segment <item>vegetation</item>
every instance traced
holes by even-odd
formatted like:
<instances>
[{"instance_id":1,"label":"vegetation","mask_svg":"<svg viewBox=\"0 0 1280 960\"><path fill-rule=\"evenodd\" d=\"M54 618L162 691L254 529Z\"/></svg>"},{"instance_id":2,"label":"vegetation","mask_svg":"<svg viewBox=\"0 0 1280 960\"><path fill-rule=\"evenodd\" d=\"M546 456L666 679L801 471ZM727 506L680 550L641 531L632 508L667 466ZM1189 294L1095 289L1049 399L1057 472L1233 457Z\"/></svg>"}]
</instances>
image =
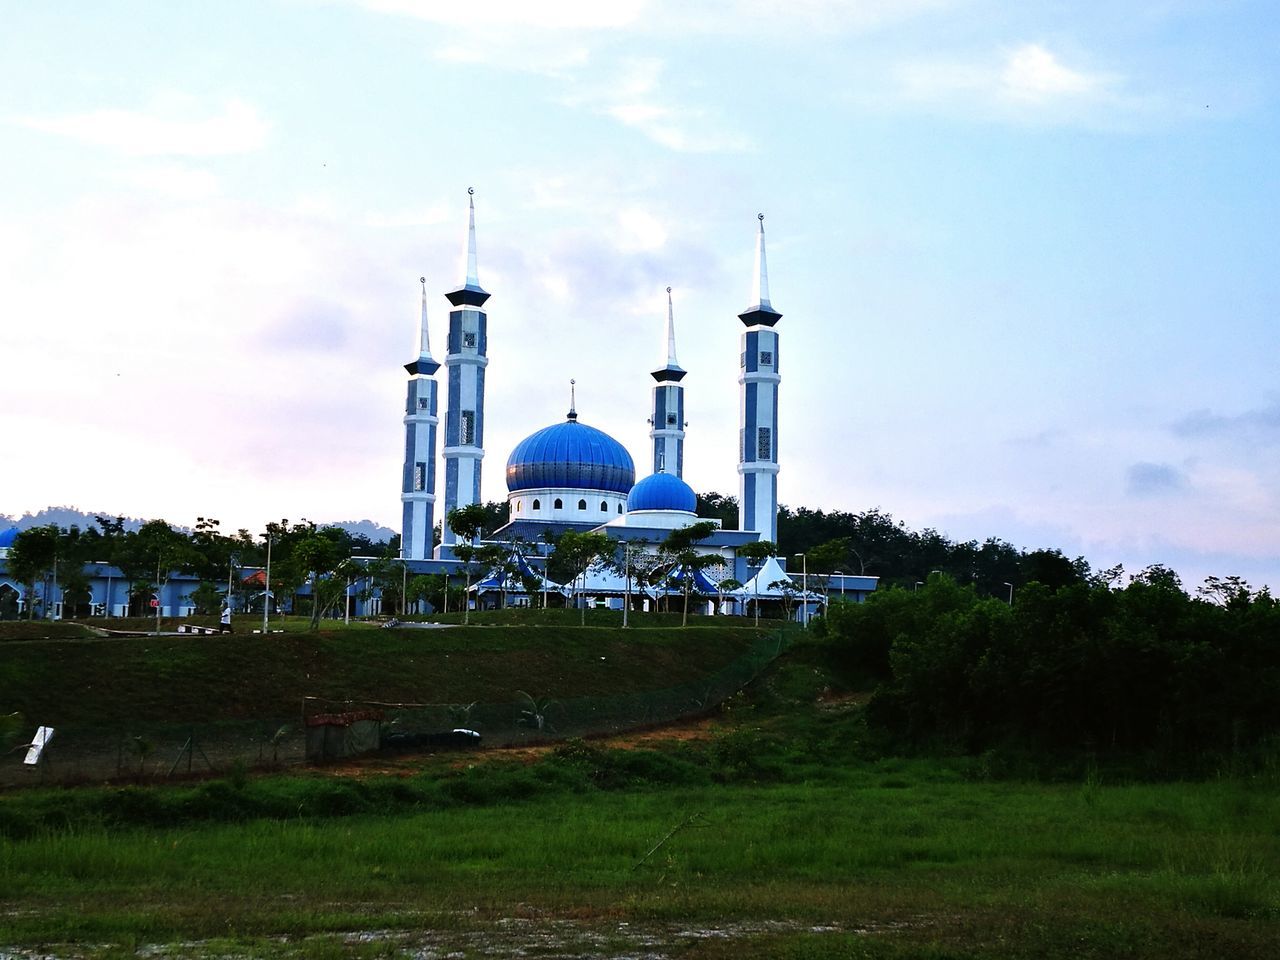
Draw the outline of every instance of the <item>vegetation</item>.
<instances>
[{"instance_id":1,"label":"vegetation","mask_svg":"<svg viewBox=\"0 0 1280 960\"><path fill-rule=\"evenodd\" d=\"M730 703L704 739L626 748L570 740L536 760L437 761L361 778L245 776L175 787L27 791L0 797L0 907L6 912L6 945L40 945L44 954L71 940L80 955L182 940L182 954L346 955L356 946L330 931L366 931L379 956L422 953L481 955L517 923L523 948L547 935L580 938L567 952L606 956L660 953L675 957L1270 957L1280 930L1280 811L1273 802L1277 773L1229 776L1202 783L1135 783L1090 769L1069 782L1043 783L1002 776L987 757L904 759L882 755L855 699L833 696L825 643L802 647L746 697ZM528 696L529 724L545 722L553 703Z\"/></svg>"},{"instance_id":2,"label":"vegetation","mask_svg":"<svg viewBox=\"0 0 1280 960\"><path fill-rule=\"evenodd\" d=\"M0 645L0 704L42 723L68 729L103 728L139 733L151 726L235 721L284 722L297 719L301 697L431 703L510 702L521 688L556 697L617 695L676 686L713 672L744 652L761 632L726 620L687 632L643 626L624 634L612 628L524 624L467 629L386 629L365 625L306 632L308 618L281 620L290 631L265 640L237 623L238 632L230 636L117 638ZM547 611L562 617L572 611Z\"/></svg>"},{"instance_id":3,"label":"vegetation","mask_svg":"<svg viewBox=\"0 0 1280 960\"><path fill-rule=\"evenodd\" d=\"M976 589L935 573L919 591L892 589L875 593L865 604L836 604L815 630L850 677L879 684L868 710L869 722L902 745L977 753L997 747L1058 755L1064 752L1118 753L1140 758L1152 771L1187 772L1280 739L1280 604L1265 591L1254 593L1239 581L1212 599L1190 599L1167 569L1153 567L1123 589L1077 583L1055 588L1034 582L1021 589L1014 604L981 597Z\"/></svg>"}]
</instances>

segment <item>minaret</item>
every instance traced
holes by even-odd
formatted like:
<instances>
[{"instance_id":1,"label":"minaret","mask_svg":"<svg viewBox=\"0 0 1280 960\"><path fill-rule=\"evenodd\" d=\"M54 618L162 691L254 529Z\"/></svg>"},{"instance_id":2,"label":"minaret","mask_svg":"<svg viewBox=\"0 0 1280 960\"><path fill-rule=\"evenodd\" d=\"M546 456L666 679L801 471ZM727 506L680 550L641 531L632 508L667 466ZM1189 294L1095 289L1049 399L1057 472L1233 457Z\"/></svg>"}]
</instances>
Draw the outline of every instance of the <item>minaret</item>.
<instances>
[{"instance_id":1,"label":"minaret","mask_svg":"<svg viewBox=\"0 0 1280 960\"><path fill-rule=\"evenodd\" d=\"M761 212L752 292L753 304L738 316L747 329L742 333L740 364L740 452L738 470L740 477L739 515L741 529L759 532L763 538L777 543L778 408L779 364L778 334L773 328L782 315L772 307L769 297L763 219Z\"/></svg>"},{"instance_id":2,"label":"minaret","mask_svg":"<svg viewBox=\"0 0 1280 960\"><path fill-rule=\"evenodd\" d=\"M482 308L490 295L480 286L478 278L475 233L474 189L469 188L469 222L464 251L465 277L463 285L445 295L452 307L449 316L446 362L448 394L443 454L445 471L445 510L442 527L442 547L450 547L457 539L447 524L447 516L453 510L480 502L483 448L485 369L487 365L487 315Z\"/></svg>"},{"instance_id":3,"label":"minaret","mask_svg":"<svg viewBox=\"0 0 1280 960\"><path fill-rule=\"evenodd\" d=\"M418 358L404 366L409 374L404 422L405 426L405 456L401 495L403 510L401 538L404 559L426 559L431 556L435 495L435 453L438 418L437 383L434 376L440 365L431 357L427 316L426 279L421 277L422 297L420 328L420 348Z\"/></svg>"},{"instance_id":4,"label":"minaret","mask_svg":"<svg viewBox=\"0 0 1280 960\"><path fill-rule=\"evenodd\" d=\"M683 472L684 420L684 389L680 382L687 372L677 364L671 291L672 287L667 287L667 364L651 373L654 380L652 413L649 422L651 427L650 436L653 442L653 473L667 472L681 478Z\"/></svg>"}]
</instances>

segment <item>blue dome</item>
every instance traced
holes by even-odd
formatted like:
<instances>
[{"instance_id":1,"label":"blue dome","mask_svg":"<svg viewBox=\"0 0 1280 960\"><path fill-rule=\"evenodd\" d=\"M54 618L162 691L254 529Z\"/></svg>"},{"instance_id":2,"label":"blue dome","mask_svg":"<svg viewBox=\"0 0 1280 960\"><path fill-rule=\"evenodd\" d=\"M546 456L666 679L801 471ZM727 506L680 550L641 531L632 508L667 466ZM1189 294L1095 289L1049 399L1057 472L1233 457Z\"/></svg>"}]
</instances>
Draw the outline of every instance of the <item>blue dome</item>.
<instances>
[{"instance_id":1,"label":"blue dome","mask_svg":"<svg viewBox=\"0 0 1280 960\"><path fill-rule=\"evenodd\" d=\"M4 530L0 530L0 549L7 549L12 547L20 531L17 526Z\"/></svg>"},{"instance_id":2,"label":"blue dome","mask_svg":"<svg viewBox=\"0 0 1280 960\"><path fill-rule=\"evenodd\" d=\"M635 483L635 468L631 456L621 444L602 431L572 419L539 430L519 443L508 458L505 480L509 491L544 488L563 488L603 490L625 495Z\"/></svg>"},{"instance_id":3,"label":"blue dome","mask_svg":"<svg viewBox=\"0 0 1280 960\"><path fill-rule=\"evenodd\" d=\"M627 505L628 511L650 510L667 510L694 513L697 506L696 495L690 486L677 476L665 473L656 473L641 481L632 488L628 496Z\"/></svg>"}]
</instances>

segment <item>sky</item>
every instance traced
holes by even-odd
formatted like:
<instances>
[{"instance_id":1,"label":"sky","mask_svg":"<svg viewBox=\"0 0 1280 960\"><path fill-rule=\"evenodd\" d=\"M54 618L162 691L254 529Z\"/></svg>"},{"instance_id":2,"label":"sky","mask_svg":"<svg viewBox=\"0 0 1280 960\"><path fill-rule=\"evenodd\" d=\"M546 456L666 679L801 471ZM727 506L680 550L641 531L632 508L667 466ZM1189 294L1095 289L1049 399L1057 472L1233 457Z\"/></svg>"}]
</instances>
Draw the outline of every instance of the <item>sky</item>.
<instances>
[{"instance_id":1,"label":"sky","mask_svg":"<svg viewBox=\"0 0 1280 960\"><path fill-rule=\"evenodd\" d=\"M1210 574L1280 587L1280 390L1276 382L1276 226L1280 221L1280 20L1267 0L1020 2L949 0L541 1L291 0L181 4L7 2L0 42L0 500L0 514L60 505L192 524L198 515L258 531L270 519L399 521L405 364L416 356L421 276L426 276L433 347L442 358L448 290L460 284L468 187L475 190L480 281L491 295L484 498L504 500L503 465L519 439L564 417L572 377L580 419L620 439L645 473L651 372L665 362L665 288L670 285L687 401L686 478L696 490L736 494L738 317L749 304L757 213L764 212L773 305L781 312L780 497L785 505L856 511L879 507L913 527L1084 556L1097 568L1167 563L1192 587Z\"/></svg>"}]
</instances>

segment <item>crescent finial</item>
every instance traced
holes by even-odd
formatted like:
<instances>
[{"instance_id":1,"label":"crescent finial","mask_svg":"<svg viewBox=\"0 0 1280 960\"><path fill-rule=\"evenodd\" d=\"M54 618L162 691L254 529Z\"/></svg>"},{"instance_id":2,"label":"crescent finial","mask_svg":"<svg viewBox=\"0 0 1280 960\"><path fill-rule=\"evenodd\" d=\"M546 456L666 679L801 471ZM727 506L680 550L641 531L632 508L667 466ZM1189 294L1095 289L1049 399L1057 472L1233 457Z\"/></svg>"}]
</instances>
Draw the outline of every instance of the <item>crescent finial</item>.
<instances>
[{"instance_id":1,"label":"crescent finial","mask_svg":"<svg viewBox=\"0 0 1280 960\"><path fill-rule=\"evenodd\" d=\"M474 195L474 191L475 192L473 187L468 187L467 191L469 195Z\"/></svg>"},{"instance_id":2,"label":"crescent finial","mask_svg":"<svg viewBox=\"0 0 1280 960\"><path fill-rule=\"evenodd\" d=\"M761 213L758 213L758 220L762 222L764 219L764 215L761 211Z\"/></svg>"}]
</instances>

